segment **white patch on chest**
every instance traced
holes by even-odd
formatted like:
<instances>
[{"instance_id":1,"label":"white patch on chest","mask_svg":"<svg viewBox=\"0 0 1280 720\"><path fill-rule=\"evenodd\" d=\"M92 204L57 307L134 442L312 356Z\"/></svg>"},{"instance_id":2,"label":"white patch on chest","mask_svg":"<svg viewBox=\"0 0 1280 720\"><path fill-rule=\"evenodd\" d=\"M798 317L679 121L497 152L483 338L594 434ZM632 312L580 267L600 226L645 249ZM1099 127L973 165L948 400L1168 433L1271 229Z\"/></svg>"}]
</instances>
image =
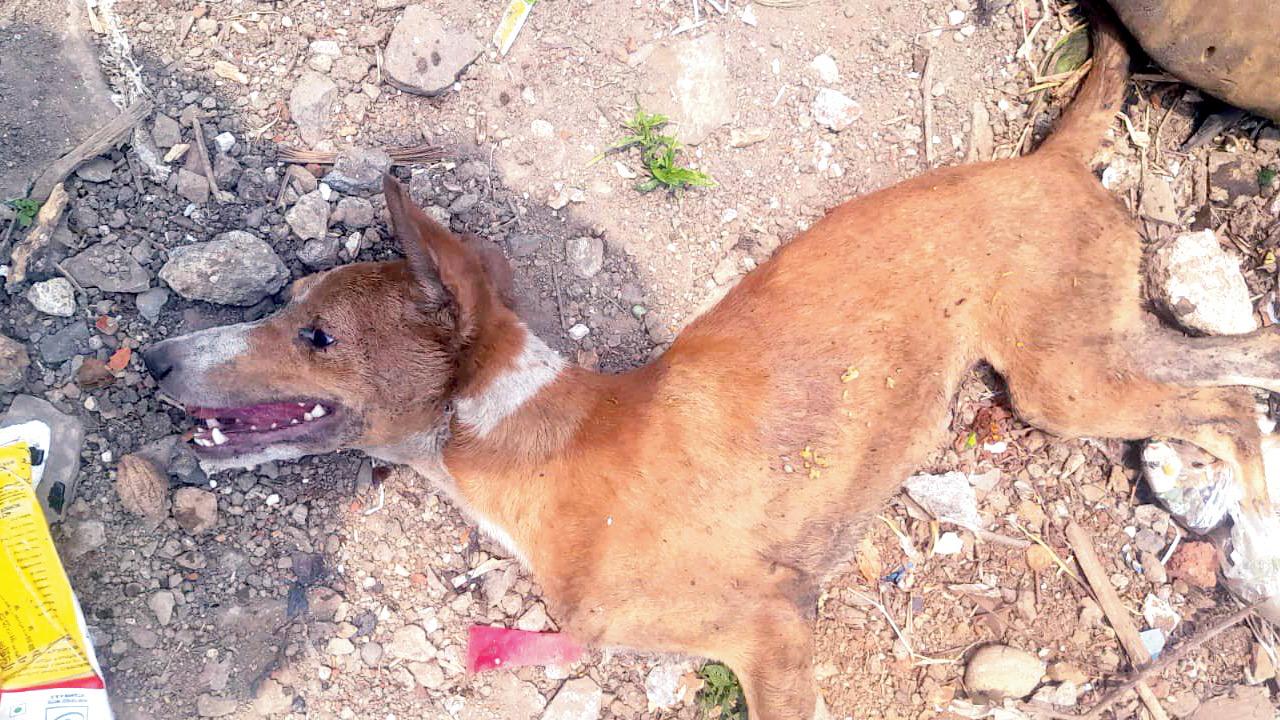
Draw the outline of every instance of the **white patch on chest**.
<instances>
[{"instance_id":1,"label":"white patch on chest","mask_svg":"<svg viewBox=\"0 0 1280 720\"><path fill-rule=\"evenodd\" d=\"M470 429L480 438L487 436L504 420L532 398L544 387L556 379L565 366L565 361L553 350L521 324L519 329L524 332L524 343L523 348L510 367L506 369L477 395L459 398L456 402L456 420Z\"/></svg>"}]
</instances>

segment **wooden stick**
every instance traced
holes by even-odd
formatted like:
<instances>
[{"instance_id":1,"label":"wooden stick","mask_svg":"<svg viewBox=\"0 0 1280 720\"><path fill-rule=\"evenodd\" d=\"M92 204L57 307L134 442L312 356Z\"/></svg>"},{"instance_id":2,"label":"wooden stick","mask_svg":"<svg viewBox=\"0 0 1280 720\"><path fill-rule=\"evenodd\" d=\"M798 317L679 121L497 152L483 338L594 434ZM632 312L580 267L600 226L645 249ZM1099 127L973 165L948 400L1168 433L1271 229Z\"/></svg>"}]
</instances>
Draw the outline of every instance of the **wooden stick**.
<instances>
[{"instance_id":1,"label":"wooden stick","mask_svg":"<svg viewBox=\"0 0 1280 720\"><path fill-rule=\"evenodd\" d=\"M1152 658L1140 638L1138 630L1111 584L1107 574L1098 557L1094 543L1088 533L1073 521L1066 527L1066 535L1078 562L1099 604L1134 666L1139 667L1150 663ZM1154 720L1168 720L1168 716L1163 709L1154 693L1144 680L1140 679L1134 684L1138 693Z\"/></svg>"},{"instance_id":2,"label":"wooden stick","mask_svg":"<svg viewBox=\"0 0 1280 720\"><path fill-rule=\"evenodd\" d=\"M191 124L200 161L203 167L206 180L209 186L210 195L217 200L221 200L220 191L215 178L210 158L204 138L202 125L198 117L193 114L191 120Z\"/></svg>"},{"instance_id":3,"label":"wooden stick","mask_svg":"<svg viewBox=\"0 0 1280 720\"><path fill-rule=\"evenodd\" d=\"M50 165L35 181L29 197L42 203L50 197L55 186L61 183L82 163L102 154L112 147L128 134L134 126L152 111L151 102L143 100L135 103L92 134L77 146Z\"/></svg>"},{"instance_id":4,"label":"wooden stick","mask_svg":"<svg viewBox=\"0 0 1280 720\"><path fill-rule=\"evenodd\" d=\"M67 205L68 197L63 184L60 182L54 185L37 214L34 225L27 234L14 248L11 254L10 269L6 284L7 288L12 289L25 282L28 268L31 258L43 250L48 244Z\"/></svg>"},{"instance_id":5,"label":"wooden stick","mask_svg":"<svg viewBox=\"0 0 1280 720\"><path fill-rule=\"evenodd\" d=\"M925 148L925 158L930 167L934 164L935 157L935 151L932 145L933 117L932 86L933 67L932 52L926 59L922 74L921 88L923 112L923 128Z\"/></svg>"},{"instance_id":6,"label":"wooden stick","mask_svg":"<svg viewBox=\"0 0 1280 720\"><path fill-rule=\"evenodd\" d=\"M385 151L392 160L393 165L401 165L431 162L444 158L444 151L439 147L426 142L415 145L385 148ZM335 163L337 152L330 152L284 148L278 152L278 159L288 163L307 164L319 164L326 165Z\"/></svg>"}]
</instances>

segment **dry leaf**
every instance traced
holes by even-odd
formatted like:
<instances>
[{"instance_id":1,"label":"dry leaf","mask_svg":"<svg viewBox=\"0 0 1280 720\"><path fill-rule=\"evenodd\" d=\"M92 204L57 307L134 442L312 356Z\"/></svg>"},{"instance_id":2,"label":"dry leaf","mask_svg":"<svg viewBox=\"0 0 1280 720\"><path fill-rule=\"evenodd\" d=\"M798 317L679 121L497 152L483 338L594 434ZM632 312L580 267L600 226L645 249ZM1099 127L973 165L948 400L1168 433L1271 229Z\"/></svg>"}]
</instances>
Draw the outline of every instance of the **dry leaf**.
<instances>
[{"instance_id":1,"label":"dry leaf","mask_svg":"<svg viewBox=\"0 0 1280 720\"><path fill-rule=\"evenodd\" d=\"M121 457L117 472L115 486L122 504L126 510L136 515L158 519L163 513L169 487L168 478L158 470L153 463L141 456L132 454Z\"/></svg>"},{"instance_id":2,"label":"dry leaf","mask_svg":"<svg viewBox=\"0 0 1280 720\"><path fill-rule=\"evenodd\" d=\"M864 578L873 585L877 584L884 573L884 567L878 550L874 544L872 536L868 533L864 535L858 546L856 560L859 571Z\"/></svg>"},{"instance_id":3,"label":"dry leaf","mask_svg":"<svg viewBox=\"0 0 1280 720\"><path fill-rule=\"evenodd\" d=\"M214 74L221 78L230 80L247 85L249 81L248 76L242 72L234 65L225 61L219 60L214 63L213 68Z\"/></svg>"}]
</instances>

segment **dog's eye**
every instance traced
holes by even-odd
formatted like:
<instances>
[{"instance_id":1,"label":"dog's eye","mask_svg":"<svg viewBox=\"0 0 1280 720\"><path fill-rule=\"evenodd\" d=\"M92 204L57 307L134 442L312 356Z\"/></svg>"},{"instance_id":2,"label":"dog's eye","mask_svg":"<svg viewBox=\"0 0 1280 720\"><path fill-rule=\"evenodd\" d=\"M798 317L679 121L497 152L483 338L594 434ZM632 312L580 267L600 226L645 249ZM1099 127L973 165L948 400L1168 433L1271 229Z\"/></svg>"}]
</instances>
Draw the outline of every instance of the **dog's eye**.
<instances>
[{"instance_id":1,"label":"dog's eye","mask_svg":"<svg viewBox=\"0 0 1280 720\"><path fill-rule=\"evenodd\" d=\"M336 340L323 330L316 328L302 328L299 332L299 337L305 342L309 344L316 349L323 350L334 344Z\"/></svg>"}]
</instances>

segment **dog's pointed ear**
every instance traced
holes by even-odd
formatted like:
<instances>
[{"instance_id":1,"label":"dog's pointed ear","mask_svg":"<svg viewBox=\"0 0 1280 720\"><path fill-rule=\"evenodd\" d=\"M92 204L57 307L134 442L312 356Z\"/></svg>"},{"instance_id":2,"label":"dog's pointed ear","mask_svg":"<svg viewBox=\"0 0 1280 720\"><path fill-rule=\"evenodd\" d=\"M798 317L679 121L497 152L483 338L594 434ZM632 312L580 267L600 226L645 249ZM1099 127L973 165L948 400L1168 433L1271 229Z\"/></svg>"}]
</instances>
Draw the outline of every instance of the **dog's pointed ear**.
<instances>
[{"instance_id":1,"label":"dog's pointed ear","mask_svg":"<svg viewBox=\"0 0 1280 720\"><path fill-rule=\"evenodd\" d=\"M415 276L424 287L431 288L442 286L452 297L458 309L457 330L464 343L473 338L477 325L492 300L492 295L488 290L485 268L480 258L457 236L437 222L414 204L403 184L387 173L383 179L383 188L393 232L397 238Z\"/></svg>"}]
</instances>

